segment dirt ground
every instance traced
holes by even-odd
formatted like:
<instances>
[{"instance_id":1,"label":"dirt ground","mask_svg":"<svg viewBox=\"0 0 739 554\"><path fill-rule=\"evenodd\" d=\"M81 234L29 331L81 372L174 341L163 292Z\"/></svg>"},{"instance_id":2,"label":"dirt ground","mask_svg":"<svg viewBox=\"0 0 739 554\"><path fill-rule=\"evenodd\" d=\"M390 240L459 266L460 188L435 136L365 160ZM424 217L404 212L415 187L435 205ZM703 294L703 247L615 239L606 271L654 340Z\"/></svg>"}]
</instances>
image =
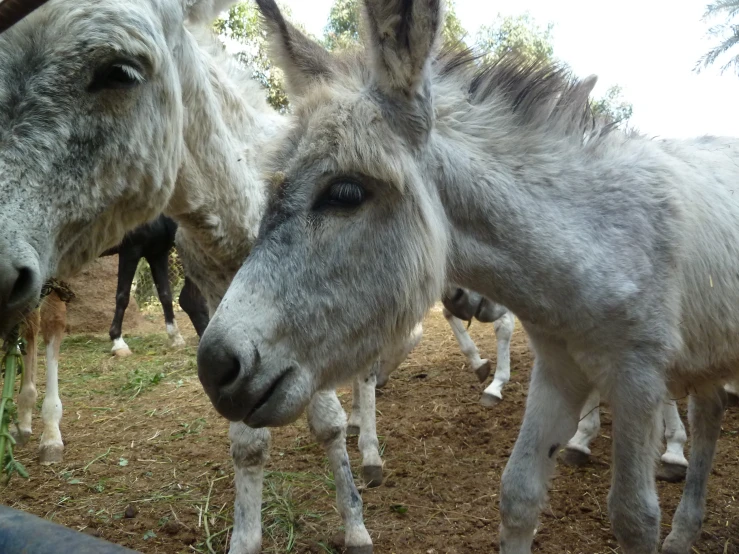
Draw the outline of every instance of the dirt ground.
<instances>
[{"instance_id":1,"label":"dirt ground","mask_svg":"<svg viewBox=\"0 0 739 554\"><path fill-rule=\"evenodd\" d=\"M136 355L126 359L111 359L105 335L74 335L64 342L61 364L61 391L64 407L62 431L66 444L65 463L40 468L36 451L42 423L36 417L34 439L18 453L32 475L29 481L16 478L0 492L1 502L146 553L225 552L230 531L233 499L232 472L228 451L227 424L216 415L198 384L194 357L196 338L188 327L188 347L180 352L167 349L163 328L126 339ZM499 481L522 420L531 358L525 336L518 325L512 348L512 380L504 391L504 402L492 410L478 405L481 388L467 366L438 308L427 317L424 339L378 397L378 430L384 451L385 481L380 488L362 490L366 523L378 554L451 554L496 552L497 546ZM340 521L333 504L334 485L324 456L301 418L296 425L275 431L266 481L263 508L265 552L323 553L340 551ZM550 501L542 516L533 551L548 554L609 554L620 551L611 534L605 506L610 479L610 417L605 411L601 435L594 444L594 461L582 470L559 465L551 485ZM739 506L734 496L739 492L739 412L733 407L727 412L711 479L703 535L693 551L699 554L739 553ZM683 485L659 483L665 537ZM495 358L493 327L476 324L470 329L483 354ZM355 437L348 440L355 476L361 475ZM342 403L350 407L350 389L341 390Z\"/></svg>"}]
</instances>

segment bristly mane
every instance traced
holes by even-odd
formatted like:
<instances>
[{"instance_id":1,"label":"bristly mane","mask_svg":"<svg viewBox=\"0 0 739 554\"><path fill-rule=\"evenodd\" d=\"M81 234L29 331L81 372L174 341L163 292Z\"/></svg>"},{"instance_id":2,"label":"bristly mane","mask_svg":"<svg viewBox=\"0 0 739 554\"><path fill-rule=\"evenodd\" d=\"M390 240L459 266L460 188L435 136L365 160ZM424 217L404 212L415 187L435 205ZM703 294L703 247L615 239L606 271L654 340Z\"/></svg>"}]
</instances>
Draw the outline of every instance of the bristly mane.
<instances>
[{"instance_id":1,"label":"bristly mane","mask_svg":"<svg viewBox=\"0 0 739 554\"><path fill-rule=\"evenodd\" d=\"M544 59L530 59L516 52L508 52L495 61L484 60L484 53L474 51L462 45L446 45L436 58L436 73L441 80L450 79L462 83L467 91L469 104L480 105L492 102L501 103L511 111L521 125L538 128L542 127L569 137L585 140L604 135L615 128L616 123L594 113L588 95L582 93L586 82L575 77L565 65Z\"/></svg>"}]
</instances>

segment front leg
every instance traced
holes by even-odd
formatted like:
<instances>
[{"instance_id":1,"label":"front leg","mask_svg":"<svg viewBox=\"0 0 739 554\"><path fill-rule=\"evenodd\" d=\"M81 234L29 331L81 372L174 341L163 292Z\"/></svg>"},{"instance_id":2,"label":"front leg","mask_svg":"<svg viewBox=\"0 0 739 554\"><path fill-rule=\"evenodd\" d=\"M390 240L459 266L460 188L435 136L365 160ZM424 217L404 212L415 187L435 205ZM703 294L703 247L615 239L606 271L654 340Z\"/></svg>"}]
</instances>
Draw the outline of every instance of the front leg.
<instances>
[{"instance_id":1,"label":"front leg","mask_svg":"<svg viewBox=\"0 0 739 554\"><path fill-rule=\"evenodd\" d=\"M480 382L484 382L490 373L490 363L488 359L481 359L477 348L474 342L469 335L462 321L456 317L448 310L444 307L443 314L448 322L459 345L460 349L467 359Z\"/></svg>"},{"instance_id":2,"label":"front leg","mask_svg":"<svg viewBox=\"0 0 739 554\"><path fill-rule=\"evenodd\" d=\"M24 358L24 372L17 402L18 408L18 422L15 437L18 445L23 445L27 443L32 433L32 416L38 395L36 385L37 355L37 340L40 323L40 310L37 309L28 316L25 322L23 334L26 344L26 354Z\"/></svg>"},{"instance_id":3,"label":"front leg","mask_svg":"<svg viewBox=\"0 0 739 554\"><path fill-rule=\"evenodd\" d=\"M666 449L661 458L661 463L657 473L657 479L670 482L679 482L685 479L688 466L688 462L684 455L684 447L687 440L687 435L679 414L676 402L668 397L663 404L663 414L666 445Z\"/></svg>"},{"instance_id":4,"label":"front leg","mask_svg":"<svg viewBox=\"0 0 739 554\"><path fill-rule=\"evenodd\" d=\"M547 484L555 464L556 454L560 446L573 435L577 427L578 415L590 388L584 376L577 368L563 346L553 342L534 339L530 332L532 346L536 354L523 423L512 453L502 475L500 509L501 516L500 543L502 554L529 554L540 511L544 503L547 491Z\"/></svg>"},{"instance_id":5,"label":"front leg","mask_svg":"<svg viewBox=\"0 0 739 554\"><path fill-rule=\"evenodd\" d=\"M231 455L233 460L235 473L235 493L234 522L229 554L257 554L261 552L261 511L264 470L269 454L271 436L268 429L253 429L240 422L231 422L229 430L229 437L231 441Z\"/></svg>"},{"instance_id":6,"label":"front leg","mask_svg":"<svg viewBox=\"0 0 739 554\"><path fill-rule=\"evenodd\" d=\"M505 314L493 323L497 341L496 368L493 381L484 391L480 403L484 406L492 407L498 404L502 399L502 389L510 379L510 346L512 337L515 327L515 318L511 312L507 311Z\"/></svg>"},{"instance_id":7,"label":"front leg","mask_svg":"<svg viewBox=\"0 0 739 554\"><path fill-rule=\"evenodd\" d=\"M59 393L58 380L58 367L60 346L63 339L66 326L66 306L56 293L52 292L44 301L41 313L41 330L46 346L46 364L47 370L45 395L41 410L44 429L41 436L39 451L39 457L41 465L47 465L62 462L64 446L60 429L63 408Z\"/></svg>"},{"instance_id":8,"label":"front leg","mask_svg":"<svg viewBox=\"0 0 739 554\"><path fill-rule=\"evenodd\" d=\"M363 523L362 500L355 485L346 448L345 430L346 426L346 415L334 391L320 391L313 396L308 408L307 415L310 429L326 452L335 479L337 507L344 524L346 553L351 554L371 554L373 550L372 541Z\"/></svg>"},{"instance_id":9,"label":"front leg","mask_svg":"<svg viewBox=\"0 0 739 554\"><path fill-rule=\"evenodd\" d=\"M111 351L113 355L121 357L133 354L122 337L122 324L126 310L130 300L130 293L138 262L141 257L141 251L137 248L130 248L126 247L119 250L118 269L118 278L116 296L116 305L114 315L109 332L110 339L114 342Z\"/></svg>"},{"instance_id":10,"label":"front leg","mask_svg":"<svg viewBox=\"0 0 739 554\"><path fill-rule=\"evenodd\" d=\"M346 433L349 436L354 436L360 434L361 418L361 387L362 375L357 375L352 382L352 406L348 421Z\"/></svg>"},{"instance_id":11,"label":"front leg","mask_svg":"<svg viewBox=\"0 0 739 554\"><path fill-rule=\"evenodd\" d=\"M672 529L663 545L663 554L689 554L693 551L693 545L700 535L705 509L707 481L711 470L717 440L720 435L726 394L722 388L718 387L713 390L703 391L698 395L691 395L689 399L689 418L692 439L690 464L687 473L685 488L672 522Z\"/></svg>"}]
</instances>

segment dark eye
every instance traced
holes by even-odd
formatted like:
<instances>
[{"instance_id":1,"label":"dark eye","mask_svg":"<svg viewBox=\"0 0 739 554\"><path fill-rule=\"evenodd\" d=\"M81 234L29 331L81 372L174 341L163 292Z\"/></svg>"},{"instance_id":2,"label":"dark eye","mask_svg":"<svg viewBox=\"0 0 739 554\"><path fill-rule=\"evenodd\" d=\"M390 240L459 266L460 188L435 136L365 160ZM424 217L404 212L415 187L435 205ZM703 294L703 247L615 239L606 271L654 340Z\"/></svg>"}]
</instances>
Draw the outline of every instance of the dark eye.
<instances>
[{"instance_id":1,"label":"dark eye","mask_svg":"<svg viewBox=\"0 0 739 554\"><path fill-rule=\"evenodd\" d=\"M336 182L330 186L318 200L315 205L313 210L318 210L331 207L342 208L353 208L357 207L363 203L367 196L365 189L358 183L350 181Z\"/></svg>"},{"instance_id":2,"label":"dark eye","mask_svg":"<svg viewBox=\"0 0 739 554\"><path fill-rule=\"evenodd\" d=\"M138 64L131 62L116 62L98 69L95 73L93 79L88 88L89 92L95 92L103 90L125 90L133 88L145 82L143 71Z\"/></svg>"}]
</instances>

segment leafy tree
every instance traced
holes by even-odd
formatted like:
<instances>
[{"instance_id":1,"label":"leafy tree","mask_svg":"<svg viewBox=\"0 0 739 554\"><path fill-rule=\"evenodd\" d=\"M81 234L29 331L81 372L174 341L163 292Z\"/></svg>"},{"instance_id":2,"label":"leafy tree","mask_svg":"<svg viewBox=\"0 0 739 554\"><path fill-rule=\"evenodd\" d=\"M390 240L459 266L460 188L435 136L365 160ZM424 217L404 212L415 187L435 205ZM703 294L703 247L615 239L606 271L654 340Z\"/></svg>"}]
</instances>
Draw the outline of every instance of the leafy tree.
<instances>
[{"instance_id":1,"label":"leafy tree","mask_svg":"<svg viewBox=\"0 0 739 554\"><path fill-rule=\"evenodd\" d=\"M499 14L491 25L483 25L478 33L477 40L480 49L486 53L486 58L495 60L499 58L508 52L517 52L531 59L552 59L554 50L551 43L553 26L550 22L544 29L540 27L528 13L517 16L503 16Z\"/></svg>"},{"instance_id":2,"label":"leafy tree","mask_svg":"<svg viewBox=\"0 0 739 554\"><path fill-rule=\"evenodd\" d=\"M262 30L260 16L255 3L251 1L237 3L230 9L226 18L217 20L213 26L217 34L228 41L234 41L240 44L240 49L236 56L239 61L247 67L252 69L254 78L267 89L268 101L274 108L280 111L285 111L288 105L288 101L284 86L284 78L281 70L272 64L267 54L267 44L265 34ZM289 13L285 8L281 6L283 13Z\"/></svg>"},{"instance_id":3,"label":"leafy tree","mask_svg":"<svg viewBox=\"0 0 739 554\"><path fill-rule=\"evenodd\" d=\"M596 116L602 116L608 121L614 122L623 126L631 117L633 112L633 108L632 104L623 98L622 88L618 85L613 85L607 90L602 98L596 101L591 102L591 106Z\"/></svg>"},{"instance_id":4,"label":"leafy tree","mask_svg":"<svg viewBox=\"0 0 739 554\"><path fill-rule=\"evenodd\" d=\"M719 0L708 5L704 14L704 20L717 17L723 17L725 22L714 26L709 29L708 34L718 39L720 42L700 59L695 67L698 72L702 69L714 64L720 58L732 51L739 43L739 25L736 21L739 11L739 0ZM731 68L739 70L739 54L732 54L721 68L722 73Z\"/></svg>"}]
</instances>

